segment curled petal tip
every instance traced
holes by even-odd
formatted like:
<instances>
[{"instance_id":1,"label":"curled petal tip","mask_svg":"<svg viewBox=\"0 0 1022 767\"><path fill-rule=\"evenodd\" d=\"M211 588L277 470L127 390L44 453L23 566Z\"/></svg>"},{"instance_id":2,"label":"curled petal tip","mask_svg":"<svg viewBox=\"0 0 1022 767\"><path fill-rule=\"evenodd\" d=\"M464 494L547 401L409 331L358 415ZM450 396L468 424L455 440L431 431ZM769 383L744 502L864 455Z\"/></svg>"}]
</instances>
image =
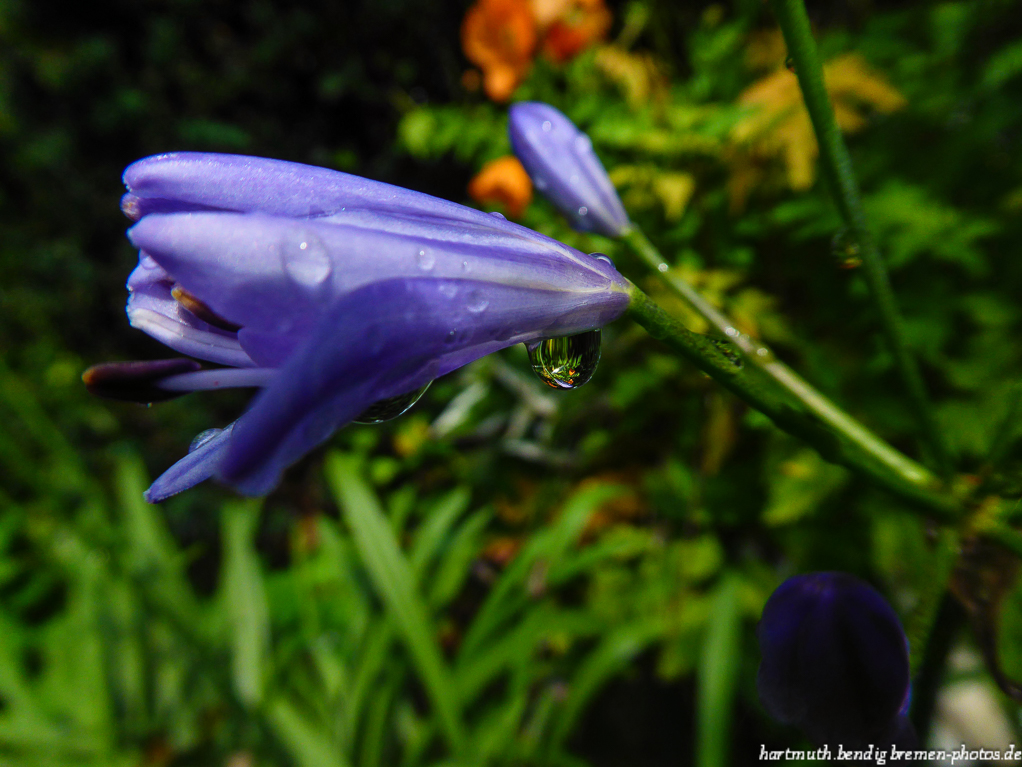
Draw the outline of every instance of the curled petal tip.
<instances>
[{"instance_id":1,"label":"curled petal tip","mask_svg":"<svg viewBox=\"0 0 1022 767\"><path fill-rule=\"evenodd\" d=\"M226 452L235 422L222 429L200 434L193 442L188 453L165 472L144 492L143 497L149 503L157 503L194 486L214 475Z\"/></svg>"},{"instance_id":2,"label":"curled petal tip","mask_svg":"<svg viewBox=\"0 0 1022 767\"><path fill-rule=\"evenodd\" d=\"M594 152L589 137L580 131L563 113L551 106L537 102L522 102L511 106L509 118L509 134L513 150L531 177L536 189L546 196L569 220L578 231L591 231L611 237L621 237L630 227L630 221L602 164Z\"/></svg>"}]
</instances>

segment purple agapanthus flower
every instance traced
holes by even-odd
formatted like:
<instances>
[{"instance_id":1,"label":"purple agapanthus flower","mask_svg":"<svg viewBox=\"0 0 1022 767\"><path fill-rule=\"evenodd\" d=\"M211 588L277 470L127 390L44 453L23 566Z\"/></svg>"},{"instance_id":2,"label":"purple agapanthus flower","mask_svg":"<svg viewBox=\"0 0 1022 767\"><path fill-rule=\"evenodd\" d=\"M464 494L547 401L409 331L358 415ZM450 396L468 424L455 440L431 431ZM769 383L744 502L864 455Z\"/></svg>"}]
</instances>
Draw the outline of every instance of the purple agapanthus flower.
<instances>
[{"instance_id":1,"label":"purple agapanthus flower","mask_svg":"<svg viewBox=\"0 0 1022 767\"><path fill-rule=\"evenodd\" d=\"M762 657L757 680L760 697L767 710L779 721L799 726L815 743L856 747L895 742L904 748L914 744L915 737L907 717L910 694L908 642L896 613L878 592L855 576L839 572L817 572L790 577L773 593L765 605L757 632Z\"/></svg>"},{"instance_id":2,"label":"purple agapanthus flower","mask_svg":"<svg viewBox=\"0 0 1022 767\"><path fill-rule=\"evenodd\" d=\"M128 279L130 323L182 354L221 366L204 368L192 359L98 365L85 373L86 383L99 394L149 402L187 391L237 386L261 388L246 412L229 427L196 440L191 452L153 483L145 497L154 503L214 475L246 494L263 495L275 487L284 469L376 402L416 390L433 379L500 348L541 338L571 335L598 328L621 315L628 305L628 283L610 264L501 218L427 195L330 170L277 160L220 154L176 153L145 158L127 167L122 210L136 222L127 235L140 250L139 264Z\"/></svg>"},{"instance_id":3,"label":"purple agapanthus flower","mask_svg":"<svg viewBox=\"0 0 1022 767\"><path fill-rule=\"evenodd\" d=\"M509 113L509 135L513 151L525 168L537 189L565 215L576 230L596 232L611 237L619 237L629 229L631 224L614 187L599 159L594 152L590 138L578 129L562 112L547 104L536 102L521 102L512 106Z\"/></svg>"}]
</instances>

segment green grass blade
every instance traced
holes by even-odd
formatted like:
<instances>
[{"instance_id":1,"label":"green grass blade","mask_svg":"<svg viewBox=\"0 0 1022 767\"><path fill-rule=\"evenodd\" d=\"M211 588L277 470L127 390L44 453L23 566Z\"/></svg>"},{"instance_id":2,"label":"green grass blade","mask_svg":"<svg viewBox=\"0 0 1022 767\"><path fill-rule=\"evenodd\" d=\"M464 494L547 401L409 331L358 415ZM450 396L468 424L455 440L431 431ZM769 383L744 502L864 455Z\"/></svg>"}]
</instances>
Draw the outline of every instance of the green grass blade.
<instances>
[{"instance_id":1,"label":"green grass blade","mask_svg":"<svg viewBox=\"0 0 1022 767\"><path fill-rule=\"evenodd\" d=\"M552 753L559 751L571 733L572 729L592 698L607 681L619 672L650 644L663 635L664 621L657 617L643 622L622 626L607 634L583 662L568 685L569 692L562 707L555 711L552 721Z\"/></svg>"},{"instance_id":2,"label":"green grass blade","mask_svg":"<svg viewBox=\"0 0 1022 767\"><path fill-rule=\"evenodd\" d=\"M466 740L455 688L435 637L435 631L429 620L427 606L417 591L411 566L401 551L392 529L377 499L359 475L355 461L335 452L327 458L327 474L368 573L393 618L421 680L428 693L449 746L456 755L465 752Z\"/></svg>"},{"instance_id":3,"label":"green grass blade","mask_svg":"<svg viewBox=\"0 0 1022 767\"><path fill-rule=\"evenodd\" d=\"M222 514L222 532L224 551L222 593L229 618L231 637L232 678L235 691L242 703L249 707L256 707L262 699L267 670L270 634L267 598L259 559L254 547L253 538L259 517L260 505L258 501L225 503Z\"/></svg>"},{"instance_id":4,"label":"green grass blade","mask_svg":"<svg viewBox=\"0 0 1022 767\"><path fill-rule=\"evenodd\" d=\"M365 635L354 673L350 696L347 702L346 713L346 730L354 736L367 701L374 686L390 654L395 635L393 622L390 617L385 616L375 622Z\"/></svg>"},{"instance_id":5,"label":"green grass blade","mask_svg":"<svg viewBox=\"0 0 1022 767\"><path fill-rule=\"evenodd\" d=\"M289 701L282 697L276 697L267 705L265 714L268 723L276 736L284 745L299 767L349 767L349 763L342 752L333 742L329 735L307 719L303 713Z\"/></svg>"},{"instance_id":6,"label":"green grass blade","mask_svg":"<svg viewBox=\"0 0 1022 767\"><path fill-rule=\"evenodd\" d=\"M740 581L737 575L726 574L718 587L710 612L698 675L696 767L722 767L728 763L732 708L741 655Z\"/></svg>"},{"instance_id":7,"label":"green grass blade","mask_svg":"<svg viewBox=\"0 0 1022 767\"><path fill-rule=\"evenodd\" d=\"M478 512L468 518L458 529L452 537L449 547L437 566L436 571L430 581L428 601L435 610L445 606L457 596L470 572L471 567L482 547L482 533L492 517L492 512L487 510Z\"/></svg>"},{"instance_id":8,"label":"green grass blade","mask_svg":"<svg viewBox=\"0 0 1022 767\"><path fill-rule=\"evenodd\" d=\"M462 655L466 657L480 650L485 640L508 620L526 601L525 585L532 569L540 560L552 563L559 562L569 548L575 545L591 515L599 506L624 492L624 487L608 485L598 485L581 490L569 499L559 515L548 528L538 533L527 543L500 577L476 616L462 644Z\"/></svg>"},{"instance_id":9,"label":"green grass blade","mask_svg":"<svg viewBox=\"0 0 1022 767\"><path fill-rule=\"evenodd\" d=\"M468 508L470 494L468 488L460 487L447 494L428 512L425 520L415 533L409 556L410 565L417 578L421 580L426 570L437 555L455 522Z\"/></svg>"}]
</instances>

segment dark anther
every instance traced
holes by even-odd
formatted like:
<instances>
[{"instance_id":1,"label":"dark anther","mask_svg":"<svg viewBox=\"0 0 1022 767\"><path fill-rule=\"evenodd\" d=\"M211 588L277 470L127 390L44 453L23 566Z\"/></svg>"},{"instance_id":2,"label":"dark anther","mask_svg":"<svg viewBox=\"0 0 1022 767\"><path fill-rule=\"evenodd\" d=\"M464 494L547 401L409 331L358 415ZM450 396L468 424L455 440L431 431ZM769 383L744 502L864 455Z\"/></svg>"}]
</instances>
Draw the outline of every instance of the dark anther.
<instances>
[{"instance_id":1,"label":"dark anther","mask_svg":"<svg viewBox=\"0 0 1022 767\"><path fill-rule=\"evenodd\" d=\"M177 391L168 391L157 387L160 381L170 376L197 371L202 368L198 362L185 358L173 358L160 360L102 363L89 368L82 374L82 379L90 393L106 398L143 403L148 403L176 398L189 392Z\"/></svg>"},{"instance_id":2,"label":"dark anther","mask_svg":"<svg viewBox=\"0 0 1022 767\"><path fill-rule=\"evenodd\" d=\"M208 306L195 296L176 284L172 290L173 298L186 309L198 318L215 327L231 332L236 332L242 327L224 319L212 311Z\"/></svg>"}]
</instances>

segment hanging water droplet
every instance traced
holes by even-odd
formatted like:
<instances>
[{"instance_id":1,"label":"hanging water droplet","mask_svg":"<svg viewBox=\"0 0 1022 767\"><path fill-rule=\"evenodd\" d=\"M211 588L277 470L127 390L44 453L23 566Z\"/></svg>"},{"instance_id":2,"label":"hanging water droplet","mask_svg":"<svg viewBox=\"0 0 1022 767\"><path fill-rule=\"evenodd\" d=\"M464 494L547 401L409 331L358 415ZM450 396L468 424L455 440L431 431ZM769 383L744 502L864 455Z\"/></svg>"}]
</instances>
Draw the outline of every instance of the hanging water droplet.
<instances>
[{"instance_id":1,"label":"hanging water droplet","mask_svg":"<svg viewBox=\"0 0 1022 767\"><path fill-rule=\"evenodd\" d=\"M188 449L189 453L193 452L206 444L222 432L222 429L218 428L212 428L199 433L191 442Z\"/></svg>"},{"instance_id":2,"label":"hanging water droplet","mask_svg":"<svg viewBox=\"0 0 1022 767\"><path fill-rule=\"evenodd\" d=\"M587 383L595 372L601 355L601 331L598 329L571 336L543 339L525 344L534 371L542 381L553 388L566 389L574 389Z\"/></svg>"},{"instance_id":3,"label":"hanging water droplet","mask_svg":"<svg viewBox=\"0 0 1022 767\"><path fill-rule=\"evenodd\" d=\"M731 364L736 370L741 370L744 366L744 361L738 351L728 342L720 338L707 337L709 341L714 344L721 353Z\"/></svg>"},{"instance_id":4,"label":"hanging water droplet","mask_svg":"<svg viewBox=\"0 0 1022 767\"><path fill-rule=\"evenodd\" d=\"M432 252L424 249L418 251L417 260L418 266L425 271L431 270L435 264L435 257Z\"/></svg>"},{"instance_id":5,"label":"hanging water droplet","mask_svg":"<svg viewBox=\"0 0 1022 767\"><path fill-rule=\"evenodd\" d=\"M292 239L288 239L281 246L281 254L285 271L294 282L305 288L313 288L322 284L330 275L332 268L329 256L324 246L317 237L310 232L305 232Z\"/></svg>"},{"instance_id":6,"label":"hanging water droplet","mask_svg":"<svg viewBox=\"0 0 1022 767\"><path fill-rule=\"evenodd\" d=\"M552 130L552 122L548 120L542 123L542 129L544 132L548 132Z\"/></svg>"},{"instance_id":7,"label":"hanging water droplet","mask_svg":"<svg viewBox=\"0 0 1022 767\"><path fill-rule=\"evenodd\" d=\"M839 268L846 269L853 269L861 265L860 246L848 228L841 228L834 236L831 243L831 253L836 260Z\"/></svg>"},{"instance_id":8,"label":"hanging water droplet","mask_svg":"<svg viewBox=\"0 0 1022 767\"><path fill-rule=\"evenodd\" d=\"M588 254L596 259L604 262L612 266L613 266L613 262L607 255L597 252Z\"/></svg>"},{"instance_id":9,"label":"hanging water droplet","mask_svg":"<svg viewBox=\"0 0 1022 767\"><path fill-rule=\"evenodd\" d=\"M506 220L506 217L501 213L497 211L492 211L491 210L490 215L502 220Z\"/></svg>"},{"instance_id":10,"label":"hanging water droplet","mask_svg":"<svg viewBox=\"0 0 1022 767\"><path fill-rule=\"evenodd\" d=\"M466 307L469 312L478 314L483 312L488 307L489 302L480 290L474 289L469 291L466 297Z\"/></svg>"},{"instance_id":11,"label":"hanging water droplet","mask_svg":"<svg viewBox=\"0 0 1022 767\"><path fill-rule=\"evenodd\" d=\"M796 68L794 58L790 55L785 58L785 67L790 71L794 73L796 72Z\"/></svg>"},{"instance_id":12,"label":"hanging water droplet","mask_svg":"<svg viewBox=\"0 0 1022 767\"><path fill-rule=\"evenodd\" d=\"M582 217L586 216L588 213L588 209L586 206L582 206L578 208L578 215Z\"/></svg>"},{"instance_id":13,"label":"hanging water droplet","mask_svg":"<svg viewBox=\"0 0 1022 767\"><path fill-rule=\"evenodd\" d=\"M372 404L356 417L352 422L362 424L376 424L391 420L398 417L408 411L422 396L430 386L432 382L430 381L423 386L410 392L378 401Z\"/></svg>"}]
</instances>

